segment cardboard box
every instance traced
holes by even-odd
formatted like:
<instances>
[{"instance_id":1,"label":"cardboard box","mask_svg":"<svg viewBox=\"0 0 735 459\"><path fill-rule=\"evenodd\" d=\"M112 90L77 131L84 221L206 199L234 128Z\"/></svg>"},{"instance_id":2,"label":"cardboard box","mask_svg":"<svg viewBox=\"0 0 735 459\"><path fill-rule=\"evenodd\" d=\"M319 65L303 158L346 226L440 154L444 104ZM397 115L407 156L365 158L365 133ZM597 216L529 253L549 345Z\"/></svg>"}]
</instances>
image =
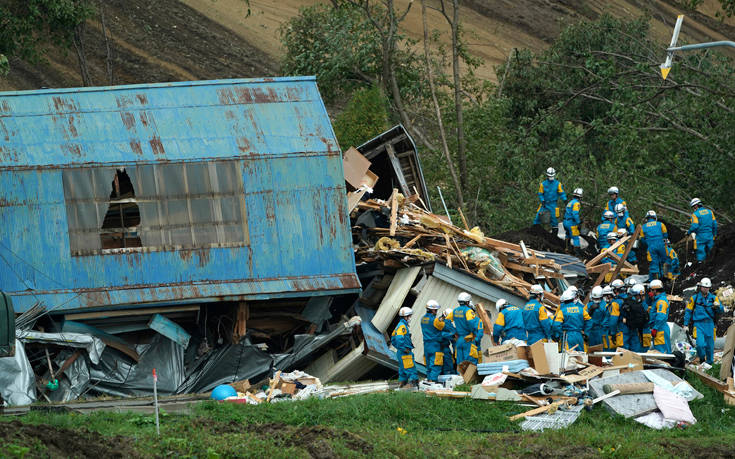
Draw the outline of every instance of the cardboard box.
<instances>
[{"instance_id":1,"label":"cardboard box","mask_svg":"<svg viewBox=\"0 0 735 459\"><path fill-rule=\"evenodd\" d=\"M541 375L546 375L550 373L550 369L547 361L546 356L544 344L542 341L539 341L530 346L530 352L532 363L533 368Z\"/></svg>"},{"instance_id":2,"label":"cardboard box","mask_svg":"<svg viewBox=\"0 0 735 459\"><path fill-rule=\"evenodd\" d=\"M292 395L296 393L296 383L282 382L279 388L282 392L283 393Z\"/></svg>"},{"instance_id":3,"label":"cardboard box","mask_svg":"<svg viewBox=\"0 0 735 459\"><path fill-rule=\"evenodd\" d=\"M487 363L500 362L514 360L529 360L529 355L528 346L516 346L512 344L502 344L504 345L492 346L485 350L483 359L483 363Z\"/></svg>"},{"instance_id":4,"label":"cardboard box","mask_svg":"<svg viewBox=\"0 0 735 459\"><path fill-rule=\"evenodd\" d=\"M470 363L462 374L463 379L466 384L472 384L478 380L477 369L476 365Z\"/></svg>"},{"instance_id":5,"label":"cardboard box","mask_svg":"<svg viewBox=\"0 0 735 459\"><path fill-rule=\"evenodd\" d=\"M643 361L642 357L633 352L624 349L620 349L617 355L613 356L612 361L613 366L622 366L624 365L628 367L620 370L622 374L623 373L633 371L643 370Z\"/></svg>"}]
</instances>

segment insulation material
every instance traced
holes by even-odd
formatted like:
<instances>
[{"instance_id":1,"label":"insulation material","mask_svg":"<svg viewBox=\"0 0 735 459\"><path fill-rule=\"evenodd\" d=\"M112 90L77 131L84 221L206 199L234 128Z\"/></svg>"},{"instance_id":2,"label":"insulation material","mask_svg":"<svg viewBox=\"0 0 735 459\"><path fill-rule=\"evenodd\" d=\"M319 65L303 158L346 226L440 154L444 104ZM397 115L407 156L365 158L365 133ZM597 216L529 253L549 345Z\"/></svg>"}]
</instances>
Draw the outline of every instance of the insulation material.
<instances>
[{"instance_id":1,"label":"insulation material","mask_svg":"<svg viewBox=\"0 0 735 459\"><path fill-rule=\"evenodd\" d=\"M16 338L15 353L14 357L8 357L0 358L0 394L5 402L10 406L25 405L31 404L36 401L35 382L35 377L29 361L25 352L24 346L20 340Z\"/></svg>"},{"instance_id":2,"label":"insulation material","mask_svg":"<svg viewBox=\"0 0 735 459\"><path fill-rule=\"evenodd\" d=\"M88 353L89 357L93 364L99 363L101 354L107 345L99 339L86 334L76 333L45 333L33 331L28 331L16 330L16 337L23 342L28 343L51 344L62 346L85 349Z\"/></svg>"},{"instance_id":3,"label":"insulation material","mask_svg":"<svg viewBox=\"0 0 735 459\"><path fill-rule=\"evenodd\" d=\"M666 419L660 412L656 411L646 415L635 418L635 421L654 429L659 430L666 429L670 429L676 426L676 421Z\"/></svg>"},{"instance_id":4,"label":"insulation material","mask_svg":"<svg viewBox=\"0 0 735 459\"><path fill-rule=\"evenodd\" d=\"M658 407L665 419L690 424L694 424L697 422L690 409L686 400L671 392L658 386L654 386L653 396Z\"/></svg>"}]
</instances>

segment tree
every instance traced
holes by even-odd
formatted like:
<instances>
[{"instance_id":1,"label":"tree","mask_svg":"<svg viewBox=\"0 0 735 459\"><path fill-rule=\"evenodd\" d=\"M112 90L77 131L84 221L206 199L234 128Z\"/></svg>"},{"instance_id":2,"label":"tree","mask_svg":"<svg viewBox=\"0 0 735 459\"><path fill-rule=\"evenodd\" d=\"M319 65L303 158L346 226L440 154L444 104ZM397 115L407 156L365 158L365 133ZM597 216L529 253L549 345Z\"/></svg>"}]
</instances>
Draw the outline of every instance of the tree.
<instances>
[{"instance_id":1,"label":"tree","mask_svg":"<svg viewBox=\"0 0 735 459\"><path fill-rule=\"evenodd\" d=\"M351 146L357 146L385 131L389 127L388 123L389 115L387 109L388 102L380 89L376 87L358 89L353 94L345 110L336 117L333 125L339 144L345 149Z\"/></svg>"}]
</instances>

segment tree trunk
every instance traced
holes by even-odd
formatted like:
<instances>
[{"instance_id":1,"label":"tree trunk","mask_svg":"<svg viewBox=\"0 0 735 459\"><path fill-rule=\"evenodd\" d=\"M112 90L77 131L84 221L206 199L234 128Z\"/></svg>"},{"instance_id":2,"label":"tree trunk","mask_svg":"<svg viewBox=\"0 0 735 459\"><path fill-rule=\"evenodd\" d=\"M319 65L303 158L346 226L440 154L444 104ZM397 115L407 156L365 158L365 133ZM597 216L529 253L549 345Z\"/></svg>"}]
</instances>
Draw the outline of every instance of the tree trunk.
<instances>
[{"instance_id":1,"label":"tree trunk","mask_svg":"<svg viewBox=\"0 0 735 459\"><path fill-rule=\"evenodd\" d=\"M74 32L73 43L76 51L80 68L80 74L84 86L92 86L93 84L89 72L84 49L84 35L85 23L83 22L76 26Z\"/></svg>"},{"instance_id":2,"label":"tree trunk","mask_svg":"<svg viewBox=\"0 0 735 459\"><path fill-rule=\"evenodd\" d=\"M458 35L459 17L459 0L453 0L453 19L451 23L452 43L452 57L453 75L455 94L455 104L457 128L457 151L460 173L460 180L462 188L467 190L468 177L466 155L466 142L464 136L463 120L462 101L462 95L459 64L459 39Z\"/></svg>"},{"instance_id":3,"label":"tree trunk","mask_svg":"<svg viewBox=\"0 0 735 459\"><path fill-rule=\"evenodd\" d=\"M428 31L426 13L426 0L422 0L422 12L424 43L424 54L428 80L433 104L436 114L442 145L442 150L446 160L453 182L456 192L459 207L464 208L463 189L458 178L448 146L439 103L436 96L436 92L433 77L433 69L430 61L428 37Z\"/></svg>"},{"instance_id":4,"label":"tree trunk","mask_svg":"<svg viewBox=\"0 0 735 459\"><path fill-rule=\"evenodd\" d=\"M105 18L103 0L99 0L98 7L100 15L102 32L105 40L106 52L106 67L109 85L114 85L114 80L112 64L112 58L110 42L107 31L106 21Z\"/></svg>"}]
</instances>

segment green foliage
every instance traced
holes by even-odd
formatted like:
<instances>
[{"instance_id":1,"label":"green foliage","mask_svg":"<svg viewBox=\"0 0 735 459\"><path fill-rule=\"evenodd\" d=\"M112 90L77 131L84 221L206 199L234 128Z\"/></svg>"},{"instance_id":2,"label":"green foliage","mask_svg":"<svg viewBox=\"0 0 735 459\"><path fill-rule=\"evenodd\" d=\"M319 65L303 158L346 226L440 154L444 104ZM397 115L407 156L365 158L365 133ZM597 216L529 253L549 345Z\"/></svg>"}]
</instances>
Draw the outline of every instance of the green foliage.
<instances>
[{"instance_id":1,"label":"green foliage","mask_svg":"<svg viewBox=\"0 0 735 459\"><path fill-rule=\"evenodd\" d=\"M345 149L351 146L357 146L386 130L389 126L388 102L386 98L378 87L357 89L353 94L344 111L337 116L333 124L334 130L340 145Z\"/></svg>"},{"instance_id":2,"label":"green foliage","mask_svg":"<svg viewBox=\"0 0 735 459\"><path fill-rule=\"evenodd\" d=\"M735 209L731 162L734 157L729 147L735 139L731 126L735 123L735 91L730 60L713 53L678 56L668 80L663 83L657 67L663 57L660 44L650 40L647 18L628 21L604 16L594 22L582 22L566 29L549 49L536 56L526 50L511 57L502 99L489 99L480 106L467 112L469 154L475 171L479 170L486 200L479 213L481 224L492 232L527 226L533 217L537 204L536 191L544 169L553 165L568 192L577 187L585 188L586 217L591 228L599 222L599 213L607 198L605 189L612 185L619 186L637 220L658 201L686 208L690 197L697 195L715 208L728 212ZM502 66L497 73L502 76L506 70Z\"/></svg>"},{"instance_id":3,"label":"green foliage","mask_svg":"<svg viewBox=\"0 0 735 459\"><path fill-rule=\"evenodd\" d=\"M316 75L322 95L329 101L351 93L356 88L366 86L370 79L377 79L380 72L381 47L380 38L374 31L359 8L347 5L334 8L327 5L320 4L300 9L300 14L284 24L281 29L281 39L286 52L281 66L284 73L290 75Z\"/></svg>"},{"instance_id":4,"label":"green foliage","mask_svg":"<svg viewBox=\"0 0 735 459\"><path fill-rule=\"evenodd\" d=\"M0 76L4 76L8 74L9 70L9 63L7 58L4 54L0 53Z\"/></svg>"},{"instance_id":5,"label":"green foliage","mask_svg":"<svg viewBox=\"0 0 735 459\"><path fill-rule=\"evenodd\" d=\"M43 45L51 42L67 46L71 45L75 28L94 14L94 8L91 0L10 0L0 3L0 52L9 58L16 57L33 60L37 60L41 57L43 50ZM3 66L0 61L0 72Z\"/></svg>"}]
</instances>

